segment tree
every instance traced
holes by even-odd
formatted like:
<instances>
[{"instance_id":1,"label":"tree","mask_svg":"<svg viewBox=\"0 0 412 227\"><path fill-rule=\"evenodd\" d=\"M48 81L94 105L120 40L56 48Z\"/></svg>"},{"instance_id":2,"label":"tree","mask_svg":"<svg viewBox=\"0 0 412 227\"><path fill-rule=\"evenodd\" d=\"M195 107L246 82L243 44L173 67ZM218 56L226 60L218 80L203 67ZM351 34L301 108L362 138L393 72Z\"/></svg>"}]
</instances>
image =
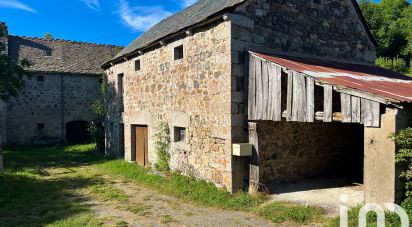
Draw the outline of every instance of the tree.
<instances>
[{"instance_id":1,"label":"tree","mask_svg":"<svg viewBox=\"0 0 412 227\"><path fill-rule=\"evenodd\" d=\"M378 3L368 0L360 0L359 3L361 9L372 32L378 43L377 53L378 57L383 57L394 58L398 57L402 58L409 64L412 53L411 47L412 43L412 11L410 3L406 0L383 0Z\"/></svg>"},{"instance_id":2,"label":"tree","mask_svg":"<svg viewBox=\"0 0 412 227\"><path fill-rule=\"evenodd\" d=\"M19 89L23 87L24 83L23 84L24 67L29 66L27 59L20 62L13 60L5 53L6 47L4 43L0 41L0 99L4 101L8 100L10 96L16 96ZM2 142L0 137L0 172L3 168L3 158L1 153L2 151ZM0 27L0 40L4 36L4 32L2 27Z\"/></svg>"},{"instance_id":3,"label":"tree","mask_svg":"<svg viewBox=\"0 0 412 227\"><path fill-rule=\"evenodd\" d=\"M18 90L22 88L24 84L23 78L24 72L25 74L24 68L29 66L29 62L27 60L23 60L19 62L10 58L8 55L4 54L5 48L4 43L0 42L0 99L7 101L10 96L17 96ZM0 37L3 37L3 30L0 26Z\"/></svg>"}]
</instances>

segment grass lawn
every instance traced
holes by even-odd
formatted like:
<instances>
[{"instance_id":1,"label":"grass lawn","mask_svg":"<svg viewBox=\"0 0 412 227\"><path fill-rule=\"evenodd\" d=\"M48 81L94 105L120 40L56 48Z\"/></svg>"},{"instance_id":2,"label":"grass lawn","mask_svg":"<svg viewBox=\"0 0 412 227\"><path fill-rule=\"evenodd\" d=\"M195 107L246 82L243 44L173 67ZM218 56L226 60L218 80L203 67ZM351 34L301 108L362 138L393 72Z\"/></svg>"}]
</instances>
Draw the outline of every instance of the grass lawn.
<instances>
[{"instance_id":1,"label":"grass lawn","mask_svg":"<svg viewBox=\"0 0 412 227\"><path fill-rule=\"evenodd\" d=\"M127 196L120 190L111 187L102 176L107 176L133 183L158 192L179 198L183 202L188 202L203 206L250 212L254 213L275 223L302 224L329 224L336 227L336 222L323 217L321 209L285 203L275 203L267 204L266 196L254 196L244 193L233 195L204 181L172 173L161 176L139 166L119 160L111 160L94 152L94 145L76 145L64 147L48 147L9 149L5 151L4 156L6 171L0 174L0 226L37 226L41 225L58 226L98 226L107 224L107 220L97 218L84 196L79 192L86 189L89 193L103 201L115 201L127 210L137 214L142 212L146 209L145 204L130 205ZM125 225L123 220L110 220L113 225Z\"/></svg>"}]
</instances>

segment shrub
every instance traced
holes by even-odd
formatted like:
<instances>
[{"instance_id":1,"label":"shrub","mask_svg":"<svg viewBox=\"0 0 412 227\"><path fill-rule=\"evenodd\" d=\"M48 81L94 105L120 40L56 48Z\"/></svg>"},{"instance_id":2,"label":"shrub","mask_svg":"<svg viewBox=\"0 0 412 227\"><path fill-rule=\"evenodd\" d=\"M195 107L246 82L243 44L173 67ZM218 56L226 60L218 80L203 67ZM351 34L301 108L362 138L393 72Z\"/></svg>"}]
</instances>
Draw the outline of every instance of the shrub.
<instances>
[{"instance_id":1,"label":"shrub","mask_svg":"<svg viewBox=\"0 0 412 227\"><path fill-rule=\"evenodd\" d=\"M412 197L412 128L407 128L392 136L392 138L395 143L399 149L398 153L396 155L396 161L399 163L403 163L407 166L405 171L401 172L401 178L405 179L406 181L406 197Z\"/></svg>"},{"instance_id":2,"label":"shrub","mask_svg":"<svg viewBox=\"0 0 412 227\"><path fill-rule=\"evenodd\" d=\"M383 68L401 73L408 73L408 68L404 59L396 57L397 58L395 58L380 57L376 59L376 65L377 65Z\"/></svg>"},{"instance_id":3,"label":"shrub","mask_svg":"<svg viewBox=\"0 0 412 227\"><path fill-rule=\"evenodd\" d=\"M155 140L156 138L155 144L156 148L157 158L156 168L161 171L168 171L169 169L170 153L169 155L170 135L170 130L168 124L164 122L161 122L157 128L155 134Z\"/></svg>"}]
</instances>

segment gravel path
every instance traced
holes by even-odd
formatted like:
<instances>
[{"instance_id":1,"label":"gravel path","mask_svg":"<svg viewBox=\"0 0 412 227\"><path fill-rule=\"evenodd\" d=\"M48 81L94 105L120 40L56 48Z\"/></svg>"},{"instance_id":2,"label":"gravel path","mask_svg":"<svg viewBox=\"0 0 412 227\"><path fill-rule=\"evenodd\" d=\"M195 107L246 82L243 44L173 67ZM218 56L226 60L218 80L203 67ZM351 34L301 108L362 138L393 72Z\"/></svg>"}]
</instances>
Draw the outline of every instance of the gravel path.
<instances>
[{"instance_id":1,"label":"gravel path","mask_svg":"<svg viewBox=\"0 0 412 227\"><path fill-rule=\"evenodd\" d=\"M107 176L103 176L106 181L114 188L118 189L128 196L128 200L121 202L114 200L109 200L103 201L96 198L90 191L85 190L80 193L84 196L88 198L88 203L93 211L100 220L104 220L104 223L110 225L122 220L124 225L133 226L275 226L269 221L250 213L197 206L180 200L171 196L160 194L154 191L132 183L118 180Z\"/></svg>"}]
</instances>

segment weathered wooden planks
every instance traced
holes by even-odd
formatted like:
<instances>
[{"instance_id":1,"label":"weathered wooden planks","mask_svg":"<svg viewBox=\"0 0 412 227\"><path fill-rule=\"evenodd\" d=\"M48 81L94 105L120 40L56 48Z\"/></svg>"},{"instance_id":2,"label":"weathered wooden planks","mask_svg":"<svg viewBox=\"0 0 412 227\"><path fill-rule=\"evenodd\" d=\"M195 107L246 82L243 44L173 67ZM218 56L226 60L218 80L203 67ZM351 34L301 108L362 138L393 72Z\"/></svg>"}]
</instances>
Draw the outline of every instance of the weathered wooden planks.
<instances>
[{"instance_id":1,"label":"weathered wooden planks","mask_svg":"<svg viewBox=\"0 0 412 227\"><path fill-rule=\"evenodd\" d=\"M306 79L306 100L307 104L306 111L306 122L314 122L315 118L315 99L314 94L315 82L314 78L308 77Z\"/></svg>"},{"instance_id":2,"label":"weathered wooden planks","mask_svg":"<svg viewBox=\"0 0 412 227\"><path fill-rule=\"evenodd\" d=\"M256 100L256 83L255 64L255 58L251 56L250 58L249 65L249 81L248 90L249 88L248 95L248 116L249 120L255 120L256 118L255 112Z\"/></svg>"},{"instance_id":3,"label":"weathered wooden planks","mask_svg":"<svg viewBox=\"0 0 412 227\"><path fill-rule=\"evenodd\" d=\"M380 103L376 100L357 96L353 93L345 92L348 90L336 90L340 93L341 108L341 112L333 113L333 92L334 86L329 84L320 85L324 88L323 107L323 112L315 113L315 78L311 77L292 71L288 71L286 98L286 110L282 108L282 68L274 63L261 59L255 56L251 55L250 59L249 74L249 95L248 112L249 120L264 120L281 121L284 116L287 121L306 122L313 122L316 120L321 120L325 122L340 121L347 123L359 123L363 124L367 127L380 127Z\"/></svg>"},{"instance_id":4,"label":"weathered wooden planks","mask_svg":"<svg viewBox=\"0 0 412 227\"><path fill-rule=\"evenodd\" d=\"M351 111L352 123L361 123L361 112L360 99L359 97L351 96Z\"/></svg>"},{"instance_id":5,"label":"weathered wooden planks","mask_svg":"<svg viewBox=\"0 0 412 227\"><path fill-rule=\"evenodd\" d=\"M286 119L287 121L291 121L292 119L292 114L293 90L293 78L294 76L292 71L290 71L288 72L287 87L287 96L286 113Z\"/></svg>"},{"instance_id":6,"label":"weathered wooden planks","mask_svg":"<svg viewBox=\"0 0 412 227\"><path fill-rule=\"evenodd\" d=\"M248 122L249 138L249 143L253 145L252 150L252 156L250 162L249 169L250 167L249 182L249 190L253 190L252 191L256 190L259 185L260 177L260 173L259 169L260 165L259 153L258 130L257 130L258 125L255 123L250 122L249 124Z\"/></svg>"},{"instance_id":7,"label":"weathered wooden planks","mask_svg":"<svg viewBox=\"0 0 412 227\"><path fill-rule=\"evenodd\" d=\"M270 85L272 97L271 98L271 117L273 121L281 121L282 119L282 111L281 107L282 101L281 89L282 89L281 83L282 69L281 67L274 64L271 64L271 70L272 74L270 75L271 79L271 87Z\"/></svg>"},{"instance_id":8,"label":"weathered wooden planks","mask_svg":"<svg viewBox=\"0 0 412 227\"><path fill-rule=\"evenodd\" d=\"M380 103L373 101L365 99L361 99L361 123L365 125L367 127L379 127L380 125Z\"/></svg>"},{"instance_id":9,"label":"weathered wooden planks","mask_svg":"<svg viewBox=\"0 0 412 227\"><path fill-rule=\"evenodd\" d=\"M341 99L341 108L342 118L342 122L347 123L351 123L352 121L352 110L351 97L350 95L341 93L340 95Z\"/></svg>"},{"instance_id":10,"label":"weathered wooden planks","mask_svg":"<svg viewBox=\"0 0 412 227\"><path fill-rule=\"evenodd\" d=\"M333 86L331 85L324 85L324 122L332 122L333 114L332 106L333 102L332 103L333 90Z\"/></svg>"}]
</instances>

